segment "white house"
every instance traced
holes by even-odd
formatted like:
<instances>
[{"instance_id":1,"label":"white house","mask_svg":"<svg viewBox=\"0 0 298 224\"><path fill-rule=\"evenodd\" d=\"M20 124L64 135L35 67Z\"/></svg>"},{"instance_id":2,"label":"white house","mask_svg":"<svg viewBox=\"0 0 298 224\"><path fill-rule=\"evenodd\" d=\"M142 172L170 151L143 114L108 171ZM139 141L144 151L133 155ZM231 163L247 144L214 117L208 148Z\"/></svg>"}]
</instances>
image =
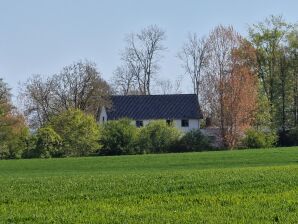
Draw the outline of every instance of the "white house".
<instances>
[{"instance_id":1,"label":"white house","mask_svg":"<svg viewBox=\"0 0 298 224\"><path fill-rule=\"evenodd\" d=\"M173 94L169 95L140 95L118 96L111 96L111 107L107 108L103 107L98 118L99 123L104 123L109 120L117 120L123 118L127 118L132 119L133 123L138 127L144 126L154 120L165 120L168 124L172 123L176 127L182 131L187 132L193 129L200 129L200 121L203 117L199 105L197 96L194 94Z\"/></svg>"}]
</instances>

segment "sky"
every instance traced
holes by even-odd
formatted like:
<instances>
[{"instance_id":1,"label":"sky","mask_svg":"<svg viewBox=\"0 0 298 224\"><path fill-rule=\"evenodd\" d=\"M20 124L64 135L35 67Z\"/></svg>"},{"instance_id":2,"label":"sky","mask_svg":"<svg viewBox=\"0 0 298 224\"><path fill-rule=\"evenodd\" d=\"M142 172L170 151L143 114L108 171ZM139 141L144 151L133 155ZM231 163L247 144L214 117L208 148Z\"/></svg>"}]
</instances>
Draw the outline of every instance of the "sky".
<instances>
[{"instance_id":1,"label":"sky","mask_svg":"<svg viewBox=\"0 0 298 224\"><path fill-rule=\"evenodd\" d=\"M13 94L17 96L19 87L33 74L50 75L57 73L65 66L79 60L89 60L95 62L104 79L110 80L116 67L121 64L120 53L125 46L124 38L128 33L140 31L144 27L155 24L165 30L167 38L164 44L167 49L161 62L161 69L158 75L159 79L168 79L175 80L178 76L183 76L183 92L191 92L190 82L184 73L177 55L190 32L195 32L200 36L207 35L216 26L220 24L233 26L241 35L246 35L249 25L263 20L270 15L283 15L286 21L294 23L298 21L298 0L146 0L16 0L0 0L0 75L9 85L13 90Z\"/></svg>"}]
</instances>

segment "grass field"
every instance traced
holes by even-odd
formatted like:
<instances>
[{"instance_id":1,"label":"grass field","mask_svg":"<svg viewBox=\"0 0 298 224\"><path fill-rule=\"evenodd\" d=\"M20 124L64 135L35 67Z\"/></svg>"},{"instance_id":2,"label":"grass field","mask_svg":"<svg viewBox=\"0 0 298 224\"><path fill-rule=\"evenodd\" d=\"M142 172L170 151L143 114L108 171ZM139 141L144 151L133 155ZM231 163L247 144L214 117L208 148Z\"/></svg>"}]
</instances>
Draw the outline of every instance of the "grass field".
<instances>
[{"instance_id":1,"label":"grass field","mask_svg":"<svg viewBox=\"0 0 298 224\"><path fill-rule=\"evenodd\" d=\"M110 157L75 158L40 160L28 160L0 161L0 223L298 223L298 148L285 148L283 149L273 149L174 154Z\"/></svg>"}]
</instances>

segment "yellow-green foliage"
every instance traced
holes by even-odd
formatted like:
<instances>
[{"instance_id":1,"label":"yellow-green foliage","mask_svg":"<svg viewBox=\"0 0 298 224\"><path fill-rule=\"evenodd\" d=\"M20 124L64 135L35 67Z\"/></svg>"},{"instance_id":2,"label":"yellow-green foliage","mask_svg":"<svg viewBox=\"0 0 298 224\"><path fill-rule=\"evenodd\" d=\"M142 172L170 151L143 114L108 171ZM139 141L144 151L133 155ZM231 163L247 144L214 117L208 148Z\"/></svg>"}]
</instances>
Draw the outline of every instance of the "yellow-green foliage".
<instances>
[{"instance_id":1,"label":"yellow-green foliage","mask_svg":"<svg viewBox=\"0 0 298 224\"><path fill-rule=\"evenodd\" d=\"M144 127L140 129L138 140L138 146L141 148L139 149L145 151L143 152L157 153L170 151L170 148L174 146L174 145L179 139L181 135L181 134L178 129L177 129L171 125L168 125L165 121L159 120L161 121L153 121Z\"/></svg>"},{"instance_id":2,"label":"yellow-green foliage","mask_svg":"<svg viewBox=\"0 0 298 224\"><path fill-rule=\"evenodd\" d=\"M87 155L100 149L99 141L100 133L99 127L96 122L93 116L84 114L82 111L75 109L70 109L57 115L52 118L48 125L61 137L62 141L62 145L64 152L65 156L78 156Z\"/></svg>"},{"instance_id":3,"label":"yellow-green foliage","mask_svg":"<svg viewBox=\"0 0 298 224\"><path fill-rule=\"evenodd\" d=\"M36 138L36 146L34 151L35 151L37 157L46 157L44 158L51 157L58 157L62 155L63 155L62 146L62 140L60 136L50 127L43 127L45 128L41 128L37 131Z\"/></svg>"},{"instance_id":4,"label":"yellow-green foliage","mask_svg":"<svg viewBox=\"0 0 298 224\"><path fill-rule=\"evenodd\" d=\"M268 132L260 131L253 129L248 129L245 134L244 138L242 139L242 143L245 148L268 148L273 147L276 143L277 139L277 135L276 134L272 132Z\"/></svg>"},{"instance_id":5,"label":"yellow-green foliage","mask_svg":"<svg viewBox=\"0 0 298 224\"><path fill-rule=\"evenodd\" d=\"M123 119L121 120L113 121L109 121L102 126L102 131L100 139L100 143L102 144L101 154L106 155L115 155L128 154L132 154L136 153L136 146L137 134L138 130L135 126L131 124L131 120L127 119Z\"/></svg>"}]
</instances>

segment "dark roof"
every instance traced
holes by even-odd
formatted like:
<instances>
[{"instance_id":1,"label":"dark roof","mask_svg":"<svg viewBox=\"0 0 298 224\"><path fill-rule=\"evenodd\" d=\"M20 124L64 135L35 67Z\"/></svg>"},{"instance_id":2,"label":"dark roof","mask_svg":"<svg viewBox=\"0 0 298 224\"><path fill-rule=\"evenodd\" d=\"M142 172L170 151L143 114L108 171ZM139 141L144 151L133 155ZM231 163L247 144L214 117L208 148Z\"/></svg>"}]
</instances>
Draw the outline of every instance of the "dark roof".
<instances>
[{"instance_id":1,"label":"dark roof","mask_svg":"<svg viewBox=\"0 0 298 224\"><path fill-rule=\"evenodd\" d=\"M112 103L112 107L107 110L107 115L109 120L113 120L123 118L130 118L135 120L150 119L184 119L182 118L191 119L197 119L202 118L201 110L200 109L197 96L194 94L175 94L171 95L140 95L118 96L112 96L111 99Z\"/></svg>"}]
</instances>

